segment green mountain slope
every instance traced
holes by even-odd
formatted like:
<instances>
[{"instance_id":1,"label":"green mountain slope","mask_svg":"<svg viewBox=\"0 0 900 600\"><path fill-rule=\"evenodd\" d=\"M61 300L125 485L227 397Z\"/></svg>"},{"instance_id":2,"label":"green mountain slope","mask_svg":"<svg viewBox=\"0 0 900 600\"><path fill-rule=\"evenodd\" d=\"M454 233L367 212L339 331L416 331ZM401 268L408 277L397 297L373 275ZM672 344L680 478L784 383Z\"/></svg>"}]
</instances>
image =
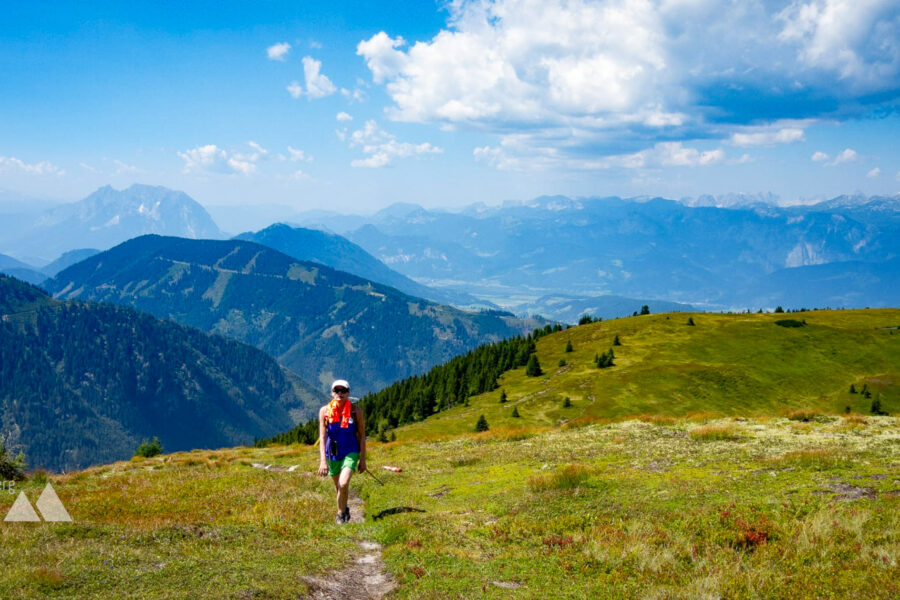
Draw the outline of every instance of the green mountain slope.
<instances>
[{"instance_id":1,"label":"green mountain slope","mask_svg":"<svg viewBox=\"0 0 900 600\"><path fill-rule=\"evenodd\" d=\"M249 232L238 235L234 239L252 241L279 251L298 260L315 262L376 282L395 288L406 294L446 304L467 305L486 304L471 295L428 287L418 283L390 268L360 247L341 236L327 232L282 224L275 224L254 233Z\"/></svg>"},{"instance_id":2,"label":"green mountain slope","mask_svg":"<svg viewBox=\"0 0 900 600\"><path fill-rule=\"evenodd\" d=\"M308 418L316 399L313 392L257 348L155 318L128 308L78 302L57 302L35 287L0 275L0 433L8 448L24 450L29 466L65 470L129 457L143 438L158 436L167 450L232 446L283 430L297 420Z\"/></svg>"},{"instance_id":3,"label":"green mountain slope","mask_svg":"<svg viewBox=\"0 0 900 600\"><path fill-rule=\"evenodd\" d=\"M527 377L524 366L507 372L498 380L499 389L469 398L469 406L458 405L421 422L397 430L400 439L443 433L471 432L482 413L492 427L554 426L580 418L604 419L643 414L679 416L694 412L711 412L726 415L776 415L788 410L810 410L833 413L852 412L869 413L873 400L880 399L885 412L900 412L900 313L897 309L841 311L814 311L791 314L741 314L681 313L640 316L592 323L542 337L536 342L536 354L545 374L539 377ZM615 366L598 370L594 357L613 349ZM799 327L785 327L775 324L782 319L806 324ZM864 387L871 395L849 393L851 384L859 393ZM509 399L504 405L498 401L503 390ZM573 352L565 352L567 343L572 342ZM617 334L622 346L612 345ZM565 397L573 406L562 408ZM510 415L516 408L519 418Z\"/></svg>"},{"instance_id":4,"label":"green mountain slope","mask_svg":"<svg viewBox=\"0 0 900 600\"><path fill-rule=\"evenodd\" d=\"M463 311L402 294L396 290L316 263L299 261L257 243L235 240L221 241L142 236L67 268L45 285L58 297L86 299L127 305L186 325L217 333L257 346L305 379L326 387L336 375L350 379L356 393L377 389L397 379L421 372L477 345L505 338L534 327L534 322L517 319L506 313Z\"/></svg>"}]
</instances>

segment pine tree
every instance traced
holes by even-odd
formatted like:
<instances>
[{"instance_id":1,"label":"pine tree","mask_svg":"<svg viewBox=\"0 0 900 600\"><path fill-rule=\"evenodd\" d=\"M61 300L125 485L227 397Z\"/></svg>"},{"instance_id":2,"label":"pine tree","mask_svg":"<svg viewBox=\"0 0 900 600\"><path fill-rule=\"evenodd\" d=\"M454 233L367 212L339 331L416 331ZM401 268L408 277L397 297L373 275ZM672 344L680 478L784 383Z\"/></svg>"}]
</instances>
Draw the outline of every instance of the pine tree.
<instances>
[{"instance_id":1,"label":"pine tree","mask_svg":"<svg viewBox=\"0 0 900 600\"><path fill-rule=\"evenodd\" d=\"M692 317L689 317L687 324L689 326L696 326Z\"/></svg>"},{"instance_id":2,"label":"pine tree","mask_svg":"<svg viewBox=\"0 0 900 600\"><path fill-rule=\"evenodd\" d=\"M486 419L482 413L479 418L476 424L475 429L476 432L481 432L488 431L489 427Z\"/></svg>"},{"instance_id":3,"label":"pine tree","mask_svg":"<svg viewBox=\"0 0 900 600\"><path fill-rule=\"evenodd\" d=\"M499 401L502 405L502 403L506 403L508 400L507 393L506 395L505 389L501 389L500 399Z\"/></svg>"},{"instance_id":4,"label":"pine tree","mask_svg":"<svg viewBox=\"0 0 900 600\"><path fill-rule=\"evenodd\" d=\"M582 316L581 316L579 320L578 325L582 325L589 324L593 322L593 318L590 314L586 314Z\"/></svg>"},{"instance_id":5,"label":"pine tree","mask_svg":"<svg viewBox=\"0 0 900 600\"><path fill-rule=\"evenodd\" d=\"M561 358L558 362L558 367L563 367L567 365L566 360Z\"/></svg>"},{"instance_id":6,"label":"pine tree","mask_svg":"<svg viewBox=\"0 0 900 600\"><path fill-rule=\"evenodd\" d=\"M621 342L618 334L616 334L613 342L613 346L621 346Z\"/></svg>"},{"instance_id":7,"label":"pine tree","mask_svg":"<svg viewBox=\"0 0 900 600\"><path fill-rule=\"evenodd\" d=\"M516 418L520 418L519 412L515 406L511 414L511 417Z\"/></svg>"},{"instance_id":8,"label":"pine tree","mask_svg":"<svg viewBox=\"0 0 900 600\"><path fill-rule=\"evenodd\" d=\"M396 441L396 435L394 431L393 430L390 437L390 441L392 442Z\"/></svg>"},{"instance_id":9,"label":"pine tree","mask_svg":"<svg viewBox=\"0 0 900 600\"><path fill-rule=\"evenodd\" d=\"M650 310L648 305L643 305L640 313L642 315L648 315L650 314Z\"/></svg>"},{"instance_id":10,"label":"pine tree","mask_svg":"<svg viewBox=\"0 0 900 600\"><path fill-rule=\"evenodd\" d=\"M530 377L537 377L543 374L540 364L537 358L536 354L532 354L529 358L527 363L526 370L526 375Z\"/></svg>"},{"instance_id":11,"label":"pine tree","mask_svg":"<svg viewBox=\"0 0 900 600\"><path fill-rule=\"evenodd\" d=\"M573 352L573 344L572 346L571 340L568 340L565 348L565 352L568 353L569 353Z\"/></svg>"},{"instance_id":12,"label":"pine tree","mask_svg":"<svg viewBox=\"0 0 900 600\"><path fill-rule=\"evenodd\" d=\"M851 384L850 386L849 393L854 394L858 393L857 392L854 384Z\"/></svg>"},{"instance_id":13,"label":"pine tree","mask_svg":"<svg viewBox=\"0 0 900 600\"><path fill-rule=\"evenodd\" d=\"M562 408L570 408L572 405L570 398L567 396L563 399Z\"/></svg>"}]
</instances>

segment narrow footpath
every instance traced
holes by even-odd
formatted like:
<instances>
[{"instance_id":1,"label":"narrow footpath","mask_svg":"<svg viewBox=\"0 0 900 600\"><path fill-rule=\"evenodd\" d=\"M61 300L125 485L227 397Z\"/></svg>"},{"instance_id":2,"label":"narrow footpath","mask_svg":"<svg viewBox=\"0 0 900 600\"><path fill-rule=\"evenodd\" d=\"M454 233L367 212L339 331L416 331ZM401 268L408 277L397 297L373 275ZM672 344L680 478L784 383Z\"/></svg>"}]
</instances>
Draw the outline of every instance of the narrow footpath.
<instances>
[{"instance_id":1,"label":"narrow footpath","mask_svg":"<svg viewBox=\"0 0 900 600\"><path fill-rule=\"evenodd\" d=\"M309 588L308 600L380 600L397 586L387 574L385 566L381 558L381 545L369 539L357 542L361 552L348 565L320 576L306 576L302 578ZM365 504L352 488L348 503L351 513L350 523L363 523L365 519ZM276 472L293 472L298 466L286 468L254 462L253 467Z\"/></svg>"}]
</instances>

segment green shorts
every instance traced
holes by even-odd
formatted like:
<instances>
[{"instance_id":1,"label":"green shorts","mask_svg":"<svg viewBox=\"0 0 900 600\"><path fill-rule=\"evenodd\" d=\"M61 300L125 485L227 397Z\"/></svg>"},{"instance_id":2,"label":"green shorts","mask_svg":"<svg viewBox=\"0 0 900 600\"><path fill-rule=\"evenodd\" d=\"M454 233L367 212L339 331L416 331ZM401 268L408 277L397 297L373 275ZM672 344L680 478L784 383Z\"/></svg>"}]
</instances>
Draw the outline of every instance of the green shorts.
<instances>
[{"instance_id":1,"label":"green shorts","mask_svg":"<svg viewBox=\"0 0 900 600\"><path fill-rule=\"evenodd\" d=\"M349 468L355 472L359 461L360 455L357 451L346 455L343 459L335 460L327 460L328 466L328 474L333 477L337 475L345 468Z\"/></svg>"}]
</instances>

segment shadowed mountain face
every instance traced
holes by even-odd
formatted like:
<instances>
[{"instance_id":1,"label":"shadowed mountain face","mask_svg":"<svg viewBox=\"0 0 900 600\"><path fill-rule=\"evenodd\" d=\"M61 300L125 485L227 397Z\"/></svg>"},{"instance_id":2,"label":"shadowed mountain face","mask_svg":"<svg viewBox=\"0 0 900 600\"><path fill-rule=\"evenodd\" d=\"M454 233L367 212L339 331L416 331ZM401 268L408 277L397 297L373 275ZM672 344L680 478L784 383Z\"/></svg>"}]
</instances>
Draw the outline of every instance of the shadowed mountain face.
<instances>
[{"instance_id":1,"label":"shadowed mountain face","mask_svg":"<svg viewBox=\"0 0 900 600\"><path fill-rule=\"evenodd\" d=\"M284 224L276 224L255 233L244 233L235 237L235 239L257 242L299 260L315 262L356 275L365 279L393 287L406 294L442 303L461 305L485 304L472 296L462 293L432 288L422 285L391 269L360 247L341 236L317 230L289 226Z\"/></svg>"},{"instance_id":2,"label":"shadowed mountain face","mask_svg":"<svg viewBox=\"0 0 900 600\"><path fill-rule=\"evenodd\" d=\"M269 353L306 380L325 388L335 376L350 379L356 393L377 389L397 379L413 375L476 346L534 329L536 323L493 311L472 313L432 303L319 264L296 260L270 248L248 241L218 241L142 236L67 268L46 284L55 296L129 305L152 314L250 343Z\"/></svg>"},{"instance_id":3,"label":"shadowed mountain face","mask_svg":"<svg viewBox=\"0 0 900 600\"><path fill-rule=\"evenodd\" d=\"M47 261L55 259L68 250L87 247L107 249L128 239L145 234L177 235L192 238L219 238L224 237L204 208L184 193L154 186L134 185L120 192L107 185L80 201L57 206L42 213L23 228L18 235L3 240L0 248L20 256L40 257Z\"/></svg>"},{"instance_id":4,"label":"shadowed mountain face","mask_svg":"<svg viewBox=\"0 0 900 600\"><path fill-rule=\"evenodd\" d=\"M8 448L24 451L30 467L64 470L129 458L143 439L158 436L168 451L250 444L255 438L273 434L315 413L316 394L264 353L245 344L159 319L126 307L54 300L37 288L0 275L0 431Z\"/></svg>"}]
</instances>

